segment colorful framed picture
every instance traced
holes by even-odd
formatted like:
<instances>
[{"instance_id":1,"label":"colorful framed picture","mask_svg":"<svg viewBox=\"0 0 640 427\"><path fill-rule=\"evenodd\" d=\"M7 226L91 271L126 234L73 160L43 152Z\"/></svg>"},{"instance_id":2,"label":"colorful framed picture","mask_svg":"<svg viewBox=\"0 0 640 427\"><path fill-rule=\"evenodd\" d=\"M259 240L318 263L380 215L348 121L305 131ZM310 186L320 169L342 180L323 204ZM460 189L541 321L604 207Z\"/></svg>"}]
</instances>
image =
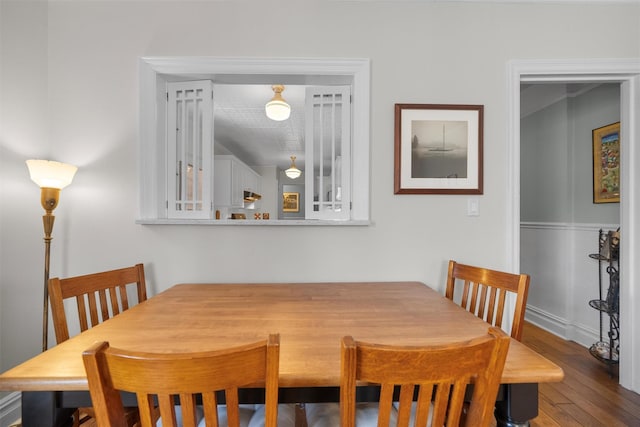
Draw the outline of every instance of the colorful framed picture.
<instances>
[{"instance_id":1,"label":"colorful framed picture","mask_svg":"<svg viewBox=\"0 0 640 427\"><path fill-rule=\"evenodd\" d=\"M283 212L299 212L299 192L283 192Z\"/></svg>"},{"instance_id":2,"label":"colorful framed picture","mask_svg":"<svg viewBox=\"0 0 640 427\"><path fill-rule=\"evenodd\" d=\"M395 104L395 141L394 194L483 194L483 105L408 104Z\"/></svg>"},{"instance_id":3,"label":"colorful framed picture","mask_svg":"<svg viewBox=\"0 0 640 427\"><path fill-rule=\"evenodd\" d=\"M598 128L592 130L593 150L593 203L620 203L620 122L618 122Z\"/></svg>"}]
</instances>

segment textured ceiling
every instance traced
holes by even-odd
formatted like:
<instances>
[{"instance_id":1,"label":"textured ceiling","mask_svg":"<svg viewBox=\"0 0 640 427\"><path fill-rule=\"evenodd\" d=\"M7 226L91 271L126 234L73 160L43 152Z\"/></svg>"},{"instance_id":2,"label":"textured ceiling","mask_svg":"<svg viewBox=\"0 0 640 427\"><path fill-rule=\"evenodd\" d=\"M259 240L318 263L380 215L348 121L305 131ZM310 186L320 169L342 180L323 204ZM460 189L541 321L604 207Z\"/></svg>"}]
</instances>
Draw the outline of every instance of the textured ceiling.
<instances>
[{"instance_id":1,"label":"textured ceiling","mask_svg":"<svg viewBox=\"0 0 640 427\"><path fill-rule=\"evenodd\" d=\"M290 165L290 155L296 155L298 167L304 167L304 103L305 85L287 85L282 93L283 98L291 105L291 115L289 119L279 122L266 118L265 105L273 96L271 85L253 84L222 84L214 86L214 132L216 144L215 153L224 153L225 148L250 166L278 166L285 169Z\"/></svg>"}]
</instances>

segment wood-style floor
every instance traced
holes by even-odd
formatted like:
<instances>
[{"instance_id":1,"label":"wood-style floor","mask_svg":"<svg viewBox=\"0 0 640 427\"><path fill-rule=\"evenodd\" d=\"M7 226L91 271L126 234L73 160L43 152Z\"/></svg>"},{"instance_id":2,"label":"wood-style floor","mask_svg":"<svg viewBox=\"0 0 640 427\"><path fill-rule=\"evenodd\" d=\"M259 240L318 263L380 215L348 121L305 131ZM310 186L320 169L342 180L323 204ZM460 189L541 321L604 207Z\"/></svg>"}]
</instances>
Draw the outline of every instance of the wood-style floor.
<instances>
[{"instance_id":1,"label":"wood-style floor","mask_svg":"<svg viewBox=\"0 0 640 427\"><path fill-rule=\"evenodd\" d=\"M640 426L640 395L625 389L618 384L617 368L611 378L607 366L595 359L586 348L574 342L566 341L525 321L522 342L555 363L562 367L565 373L565 379L559 383L539 384L539 416L531 422L531 427L543 427L600 426L604 427L623 426Z\"/></svg>"},{"instance_id":2,"label":"wood-style floor","mask_svg":"<svg viewBox=\"0 0 640 427\"><path fill-rule=\"evenodd\" d=\"M625 389L618 385L617 371L612 379L609 375L608 368L591 356L587 349L574 342L566 341L531 324L525 322L522 341L527 345L563 368L566 378L560 383L539 384L539 416L531 422L531 427L561 427L584 426L603 427L628 426L640 426L640 395ZM86 423L82 426L91 427L94 423Z\"/></svg>"}]
</instances>

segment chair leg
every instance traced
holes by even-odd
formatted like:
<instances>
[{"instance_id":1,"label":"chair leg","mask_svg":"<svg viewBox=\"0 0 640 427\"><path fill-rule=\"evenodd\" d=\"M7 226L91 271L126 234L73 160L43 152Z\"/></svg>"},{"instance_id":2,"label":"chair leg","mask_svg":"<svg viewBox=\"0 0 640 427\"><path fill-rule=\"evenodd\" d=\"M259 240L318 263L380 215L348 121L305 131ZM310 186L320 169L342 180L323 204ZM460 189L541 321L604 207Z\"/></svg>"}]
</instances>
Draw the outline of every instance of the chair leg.
<instances>
[{"instance_id":1,"label":"chair leg","mask_svg":"<svg viewBox=\"0 0 640 427\"><path fill-rule=\"evenodd\" d=\"M305 406L304 403L297 403L295 406L295 427L308 427L307 423L307 419Z\"/></svg>"}]
</instances>

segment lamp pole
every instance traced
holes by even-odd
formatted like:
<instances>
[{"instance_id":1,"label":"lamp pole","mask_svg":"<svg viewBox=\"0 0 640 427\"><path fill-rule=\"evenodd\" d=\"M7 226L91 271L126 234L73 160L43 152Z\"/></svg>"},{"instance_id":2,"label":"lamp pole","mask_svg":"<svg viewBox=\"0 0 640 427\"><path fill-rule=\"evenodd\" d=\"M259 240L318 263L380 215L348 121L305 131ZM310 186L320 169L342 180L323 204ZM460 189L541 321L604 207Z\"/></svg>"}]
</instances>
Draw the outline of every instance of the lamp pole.
<instances>
[{"instance_id":1,"label":"lamp pole","mask_svg":"<svg viewBox=\"0 0 640 427\"><path fill-rule=\"evenodd\" d=\"M52 212L58 204L60 189L43 187L41 189L41 203L46 213L43 217L45 252L44 266L43 313L42 349L43 353L48 347L48 295L48 283L50 272L50 249L52 237L52 233L55 217Z\"/></svg>"}]
</instances>

